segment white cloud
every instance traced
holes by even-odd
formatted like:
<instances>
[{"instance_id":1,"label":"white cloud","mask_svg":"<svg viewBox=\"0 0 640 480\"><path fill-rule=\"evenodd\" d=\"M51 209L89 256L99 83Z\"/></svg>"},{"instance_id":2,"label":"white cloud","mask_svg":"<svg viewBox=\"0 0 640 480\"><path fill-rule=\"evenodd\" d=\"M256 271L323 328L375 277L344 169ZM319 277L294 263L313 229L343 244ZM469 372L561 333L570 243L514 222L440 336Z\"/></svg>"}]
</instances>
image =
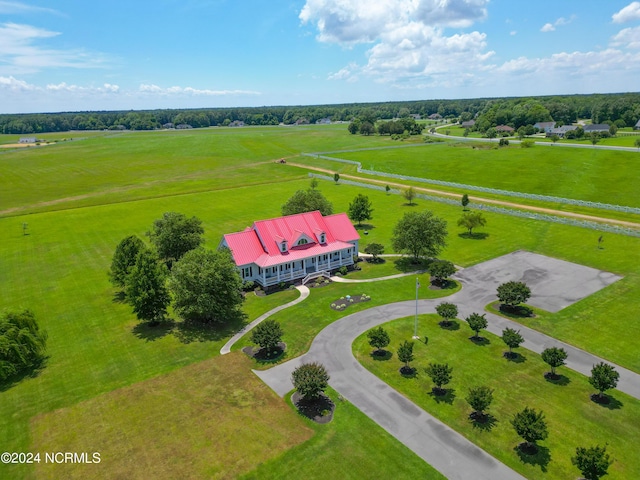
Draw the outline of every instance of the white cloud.
<instances>
[{"instance_id":1,"label":"white cloud","mask_svg":"<svg viewBox=\"0 0 640 480\"><path fill-rule=\"evenodd\" d=\"M365 75L383 82L393 82L422 77L431 77L432 83L439 76L471 69L483 70L485 61L494 54L486 51L486 34L477 32L463 33L447 36L443 31L449 27L466 27L486 17L488 0L381 0L374 2L367 0L307 0L299 16L303 24L313 24L318 29L318 41L350 46L360 43L375 43L367 52L367 64L361 67L353 63L336 72L329 75L328 79L355 81L359 75Z\"/></svg>"},{"instance_id":2,"label":"white cloud","mask_svg":"<svg viewBox=\"0 0 640 480\"><path fill-rule=\"evenodd\" d=\"M58 92L77 93L100 94L118 93L121 88L117 85L106 83L99 87L88 87L76 85L69 85L64 82L57 84L49 84L45 87L47 92Z\"/></svg>"},{"instance_id":3,"label":"white cloud","mask_svg":"<svg viewBox=\"0 0 640 480\"><path fill-rule=\"evenodd\" d=\"M0 14L11 14L34 13L46 13L59 14L59 12L53 9L35 6L26 4L21 2L7 1L0 1Z\"/></svg>"},{"instance_id":4,"label":"white cloud","mask_svg":"<svg viewBox=\"0 0 640 480\"><path fill-rule=\"evenodd\" d=\"M163 96L175 95L198 96L217 96L240 95L261 95L261 93L256 91L240 90L222 90L200 89L189 87L171 86L173 87L163 88L154 84L141 84L139 87L139 92L146 94L153 94Z\"/></svg>"},{"instance_id":5,"label":"white cloud","mask_svg":"<svg viewBox=\"0 0 640 480\"><path fill-rule=\"evenodd\" d=\"M514 30L510 32L510 35L513 36L517 35L517 31Z\"/></svg>"},{"instance_id":6,"label":"white cloud","mask_svg":"<svg viewBox=\"0 0 640 480\"><path fill-rule=\"evenodd\" d=\"M613 23L625 23L637 20L640 20L640 2L634 1L622 9L618 12L612 15Z\"/></svg>"},{"instance_id":7,"label":"white cloud","mask_svg":"<svg viewBox=\"0 0 640 480\"><path fill-rule=\"evenodd\" d=\"M621 47L625 47L631 49L636 49L640 50L640 26L638 27L626 28L617 33L613 38L612 36L611 44L612 46Z\"/></svg>"},{"instance_id":8,"label":"white cloud","mask_svg":"<svg viewBox=\"0 0 640 480\"><path fill-rule=\"evenodd\" d=\"M554 23L547 23L539 30L542 32L551 32L556 30L556 27L567 25L573 21L576 17L577 16L573 15L568 19L566 19L563 17L558 18Z\"/></svg>"},{"instance_id":9,"label":"white cloud","mask_svg":"<svg viewBox=\"0 0 640 480\"><path fill-rule=\"evenodd\" d=\"M25 92L37 90L37 86L29 84L22 80L18 80L12 76L6 77L0 76L0 89L4 90L8 90L14 92Z\"/></svg>"},{"instance_id":10,"label":"white cloud","mask_svg":"<svg viewBox=\"0 0 640 480\"><path fill-rule=\"evenodd\" d=\"M60 33L28 25L12 23L0 24L0 74L15 74L34 73L46 68L57 67L82 68L94 68L104 66L106 60L104 56L99 54L91 54L79 49L63 50L47 48L37 45L37 42L59 36Z\"/></svg>"}]
</instances>

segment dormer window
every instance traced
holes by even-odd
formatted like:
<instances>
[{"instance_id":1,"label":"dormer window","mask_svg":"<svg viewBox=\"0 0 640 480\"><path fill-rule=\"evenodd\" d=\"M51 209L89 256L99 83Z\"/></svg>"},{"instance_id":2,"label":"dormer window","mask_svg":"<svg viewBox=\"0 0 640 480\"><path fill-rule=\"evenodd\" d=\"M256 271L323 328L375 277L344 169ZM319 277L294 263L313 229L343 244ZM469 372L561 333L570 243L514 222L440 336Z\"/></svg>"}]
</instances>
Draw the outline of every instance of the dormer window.
<instances>
[{"instance_id":1,"label":"dormer window","mask_svg":"<svg viewBox=\"0 0 640 480\"><path fill-rule=\"evenodd\" d=\"M287 241L285 240L286 241L282 241L280 245L281 249L282 254L283 253L287 252Z\"/></svg>"},{"instance_id":2,"label":"dormer window","mask_svg":"<svg viewBox=\"0 0 640 480\"><path fill-rule=\"evenodd\" d=\"M319 243L323 244L326 243L326 236L324 232L320 234L319 239Z\"/></svg>"},{"instance_id":3,"label":"dormer window","mask_svg":"<svg viewBox=\"0 0 640 480\"><path fill-rule=\"evenodd\" d=\"M306 238L302 238L298 241L297 245L305 245L309 243L307 239Z\"/></svg>"}]
</instances>

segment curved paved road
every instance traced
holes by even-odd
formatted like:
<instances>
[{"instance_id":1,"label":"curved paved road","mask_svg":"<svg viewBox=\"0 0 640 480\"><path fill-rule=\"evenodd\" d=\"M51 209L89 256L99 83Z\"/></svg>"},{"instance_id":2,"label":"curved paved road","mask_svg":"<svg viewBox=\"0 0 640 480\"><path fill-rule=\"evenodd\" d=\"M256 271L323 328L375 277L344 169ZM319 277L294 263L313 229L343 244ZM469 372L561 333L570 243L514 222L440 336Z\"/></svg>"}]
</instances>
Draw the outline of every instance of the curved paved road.
<instances>
[{"instance_id":1,"label":"curved paved road","mask_svg":"<svg viewBox=\"0 0 640 480\"><path fill-rule=\"evenodd\" d=\"M291 373L301 364L315 361L323 363L331 376L330 385L343 396L392 435L450 479L513 479L522 477L422 409L362 367L352 354L352 344L354 339L371 328L393 320L414 315L416 301L406 301L376 307L346 316L323 329L314 340L307 354L265 371L253 371L281 397L292 390ZM498 335L507 327L518 329L525 339L523 347L538 353L551 346L561 346L568 352L567 367L588 376L593 365L602 359L505 318L487 312L488 331ZM495 299L495 283L499 278L485 276L481 282L471 276L472 268L456 274L464 289L446 298L458 306L460 319L474 312L483 312L484 306ZM620 377L617 389L640 399L640 375L618 366ZM442 299L418 301L419 313L435 313L435 307Z\"/></svg>"}]
</instances>

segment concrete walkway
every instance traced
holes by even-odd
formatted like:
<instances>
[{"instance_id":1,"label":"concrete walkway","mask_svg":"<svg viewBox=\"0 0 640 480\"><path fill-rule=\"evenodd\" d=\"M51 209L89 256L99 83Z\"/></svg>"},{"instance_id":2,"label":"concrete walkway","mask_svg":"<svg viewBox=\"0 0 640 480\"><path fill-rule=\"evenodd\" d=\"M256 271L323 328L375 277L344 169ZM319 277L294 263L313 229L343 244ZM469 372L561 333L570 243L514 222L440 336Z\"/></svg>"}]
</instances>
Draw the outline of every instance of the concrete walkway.
<instances>
[{"instance_id":1,"label":"concrete walkway","mask_svg":"<svg viewBox=\"0 0 640 480\"><path fill-rule=\"evenodd\" d=\"M221 348L220 353L223 355L230 353L232 347L236 342L257 325L272 315L284 309L288 308L301 302L309 296L310 292L309 288L305 286L297 286L296 289L300 292L300 296L296 299L286 304L278 306L262 315L239 331Z\"/></svg>"}]
</instances>

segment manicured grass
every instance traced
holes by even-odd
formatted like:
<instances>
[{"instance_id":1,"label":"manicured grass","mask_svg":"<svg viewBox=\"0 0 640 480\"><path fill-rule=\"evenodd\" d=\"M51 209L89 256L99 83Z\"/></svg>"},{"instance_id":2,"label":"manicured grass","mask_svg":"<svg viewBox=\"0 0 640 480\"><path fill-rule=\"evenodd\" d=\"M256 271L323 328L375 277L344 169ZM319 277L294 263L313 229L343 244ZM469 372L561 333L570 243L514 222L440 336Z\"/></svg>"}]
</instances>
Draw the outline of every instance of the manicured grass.
<instances>
[{"instance_id":1,"label":"manicured grass","mask_svg":"<svg viewBox=\"0 0 640 480\"><path fill-rule=\"evenodd\" d=\"M131 479L168 478L234 478L314 437L314 431L272 391L250 371L248 358L241 354L231 354L195 364L164 375L98 396L90 400L34 418L31 422L31 452L98 452L102 458L100 464L48 464L43 461L34 467L36 476L43 479L127 478Z\"/></svg>"},{"instance_id":2,"label":"manicured grass","mask_svg":"<svg viewBox=\"0 0 640 480\"><path fill-rule=\"evenodd\" d=\"M277 313L272 318L280 323L284 332L283 341L288 345L284 356L278 360L282 362L306 352L316 335L329 324L346 315L387 303L415 299L415 275L377 282L352 284L332 283L330 285L312 289L309 297L304 301L294 306ZM426 287L429 283L429 277L426 273L418 276L420 282L426 288L420 288L418 292L421 299L436 298L450 295L460 289L459 285L452 289L440 290L431 290ZM365 293L371 297L370 301L355 304L340 312L333 310L329 305L341 297L348 295L357 295ZM232 348L236 350L252 344L250 340L250 335L246 335ZM262 364L256 361L254 368L268 368L274 364Z\"/></svg>"},{"instance_id":3,"label":"manicured grass","mask_svg":"<svg viewBox=\"0 0 640 480\"><path fill-rule=\"evenodd\" d=\"M358 480L371 477L401 479L445 479L442 475L404 446L347 401L342 399L331 388L326 391L336 405L332 423L319 425L305 418L306 425L315 431L314 437L304 443L294 447L278 457L265 462L252 472L239 478L247 479L318 478L333 478ZM287 403L293 408L290 401L290 395L287 395Z\"/></svg>"},{"instance_id":4,"label":"manicured grass","mask_svg":"<svg viewBox=\"0 0 640 480\"><path fill-rule=\"evenodd\" d=\"M435 315L420 315L419 320L419 335L428 337L428 343L416 342L414 348L416 376L411 378L401 376L398 370L401 365L396 356L397 345L410 337L413 329L413 317L399 320L383 325L391 337L390 351L392 356L385 361L375 360L364 333L354 343L354 354L365 367L427 411L452 427L507 465L531 479L561 479L578 477L579 472L571 465L570 457L575 454L576 446L606 445L616 462L610 467L608 479L636 478L640 476L640 459L635 453L635 446L640 439L640 432L635 426L640 415L640 401L617 391L610 392L611 402L608 406L599 405L589 399L594 390L584 376L562 367L557 371L561 376L557 382L547 381L543 376L550 368L537 355L520 347L517 361L507 361L501 354L508 349L499 337L483 332L484 342L478 345L469 339L473 334L464 320L456 320L459 329L443 329L438 325L439 317ZM515 433L509 420L526 406L544 411L549 431L548 439L539 443L540 449L536 456L519 455L515 448L522 440ZM464 399L470 386L486 385L494 390L494 401L489 410L492 420L486 425L474 424L469 418L471 409ZM447 386L448 394L440 398L430 393L433 385L424 368L430 363L447 363L453 367L453 381Z\"/></svg>"},{"instance_id":5,"label":"manicured grass","mask_svg":"<svg viewBox=\"0 0 640 480\"><path fill-rule=\"evenodd\" d=\"M461 143L457 144L435 144L425 147L365 151L339 154L340 158L361 162L364 168L387 172L515 191L550 195L622 205L640 206L640 200L636 187L640 182L640 170L634 167L639 153L591 149L521 148L517 146L498 149L473 148L472 144Z\"/></svg>"}]
</instances>

